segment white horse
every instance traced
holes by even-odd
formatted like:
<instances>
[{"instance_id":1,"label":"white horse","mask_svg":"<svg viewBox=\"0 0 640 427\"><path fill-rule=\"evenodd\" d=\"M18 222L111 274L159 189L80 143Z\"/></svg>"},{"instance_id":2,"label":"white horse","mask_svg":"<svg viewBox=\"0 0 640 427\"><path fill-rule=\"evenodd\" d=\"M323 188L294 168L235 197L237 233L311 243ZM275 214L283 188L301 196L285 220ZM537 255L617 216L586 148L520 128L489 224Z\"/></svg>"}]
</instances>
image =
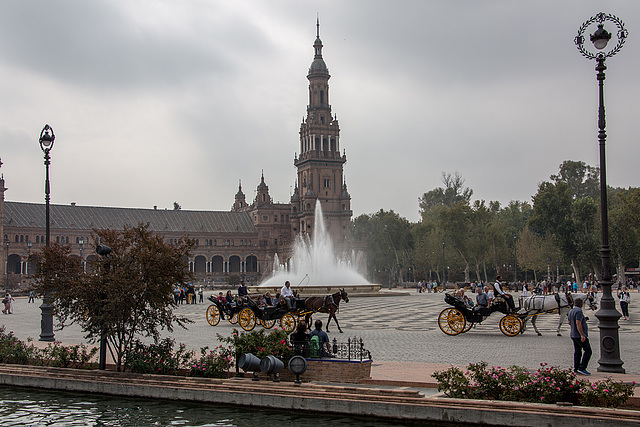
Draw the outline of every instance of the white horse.
<instances>
[{"instance_id":1,"label":"white horse","mask_svg":"<svg viewBox=\"0 0 640 427\"><path fill-rule=\"evenodd\" d=\"M522 305L523 309L518 313L526 315L523 322L523 332L524 332L528 318L531 317L531 322L537 335L542 335L539 331L536 325L536 319L538 315L557 311L560 317L557 330L557 336L561 336L560 330L563 324L566 323L567 314L573 306L567 299L567 296L563 293L551 295L533 295L523 299ZM586 306L585 302L587 302L592 310L597 310L597 306L594 297L590 294L578 293L580 294L570 294L572 301L583 300L583 306Z\"/></svg>"}]
</instances>

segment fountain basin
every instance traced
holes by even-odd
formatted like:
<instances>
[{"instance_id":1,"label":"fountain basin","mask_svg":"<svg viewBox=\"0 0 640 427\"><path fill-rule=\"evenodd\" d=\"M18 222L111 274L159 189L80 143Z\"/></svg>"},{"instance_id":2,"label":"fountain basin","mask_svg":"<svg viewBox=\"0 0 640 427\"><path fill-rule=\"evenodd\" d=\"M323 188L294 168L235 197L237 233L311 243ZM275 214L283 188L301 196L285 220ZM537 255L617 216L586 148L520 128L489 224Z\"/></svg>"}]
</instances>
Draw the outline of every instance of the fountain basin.
<instances>
[{"instance_id":1,"label":"fountain basin","mask_svg":"<svg viewBox=\"0 0 640 427\"><path fill-rule=\"evenodd\" d=\"M300 297L318 296L322 296L335 293L342 289L346 291L349 297L354 296L377 294L383 285L377 284L327 284L325 285L317 285L291 286L292 290L297 291ZM263 294L269 291L273 297L280 292L284 284L277 286L252 286L248 287L250 293L255 294Z\"/></svg>"}]
</instances>

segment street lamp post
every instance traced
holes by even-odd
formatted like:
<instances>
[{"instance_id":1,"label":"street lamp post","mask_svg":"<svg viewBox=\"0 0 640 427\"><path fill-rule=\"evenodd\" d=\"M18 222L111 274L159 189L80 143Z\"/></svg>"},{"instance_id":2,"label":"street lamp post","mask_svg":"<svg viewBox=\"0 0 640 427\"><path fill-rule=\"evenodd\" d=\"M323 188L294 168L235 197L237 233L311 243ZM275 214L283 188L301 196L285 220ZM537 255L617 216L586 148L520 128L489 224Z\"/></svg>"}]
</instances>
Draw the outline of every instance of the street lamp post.
<instances>
[{"instance_id":1,"label":"street lamp post","mask_svg":"<svg viewBox=\"0 0 640 427\"><path fill-rule=\"evenodd\" d=\"M595 59L599 94L598 123L599 130L598 134L600 161L600 202L602 238L601 254L602 264L602 273L600 282L603 292L601 300L601 308L595 315L599 319L600 341L600 356L598 372L607 372L624 373L623 362L620 358L619 338L618 333L619 328L618 321L621 316L615 307L615 302L612 295L612 280L609 243L605 147L606 134L605 129L604 84L606 67L605 62L606 58L613 56L621 49L627 39L628 33L622 21L614 15L599 13L582 24L575 39L575 44L582 55L589 59ZM617 44L608 51L604 50L613 35L603 28L606 21L612 22L617 28ZM585 48L585 32L592 24L596 24L597 28L590 38L597 52L591 52Z\"/></svg>"},{"instance_id":2,"label":"street lamp post","mask_svg":"<svg viewBox=\"0 0 640 427\"><path fill-rule=\"evenodd\" d=\"M28 255L27 258L27 264L26 268L27 278L28 280L30 276L30 255L32 244L30 240L29 242L27 242Z\"/></svg>"},{"instance_id":3,"label":"street lamp post","mask_svg":"<svg viewBox=\"0 0 640 427\"><path fill-rule=\"evenodd\" d=\"M79 246L80 257L81 265L83 273L85 272L85 266L83 256L83 249L84 239L82 238L80 238L78 242Z\"/></svg>"},{"instance_id":4,"label":"street lamp post","mask_svg":"<svg viewBox=\"0 0 640 427\"><path fill-rule=\"evenodd\" d=\"M513 235L514 247L514 286L516 289L517 291L517 284L516 286L517 280L517 257L516 244L517 238L516 234Z\"/></svg>"},{"instance_id":5,"label":"street lamp post","mask_svg":"<svg viewBox=\"0 0 640 427\"><path fill-rule=\"evenodd\" d=\"M442 267L443 271L442 280L442 284L443 292L447 291L446 290L445 270L445 240L443 240L442 243Z\"/></svg>"},{"instance_id":6,"label":"street lamp post","mask_svg":"<svg viewBox=\"0 0 640 427\"><path fill-rule=\"evenodd\" d=\"M5 294L9 292L9 247L10 243L8 238L3 242L5 242L6 250L6 277L5 290Z\"/></svg>"},{"instance_id":7,"label":"street lamp post","mask_svg":"<svg viewBox=\"0 0 640 427\"><path fill-rule=\"evenodd\" d=\"M49 176L50 152L55 141L55 135L53 130L47 123L42 130L40 135L39 142L41 148L44 154L44 163L46 171L45 184L45 197L46 213L45 217L46 225L46 231L45 244L49 247L50 239L50 187ZM40 341L48 341L50 342L55 340L53 329L53 308L49 295L45 294L43 297L43 302L40 307L41 311L41 328Z\"/></svg>"}]
</instances>

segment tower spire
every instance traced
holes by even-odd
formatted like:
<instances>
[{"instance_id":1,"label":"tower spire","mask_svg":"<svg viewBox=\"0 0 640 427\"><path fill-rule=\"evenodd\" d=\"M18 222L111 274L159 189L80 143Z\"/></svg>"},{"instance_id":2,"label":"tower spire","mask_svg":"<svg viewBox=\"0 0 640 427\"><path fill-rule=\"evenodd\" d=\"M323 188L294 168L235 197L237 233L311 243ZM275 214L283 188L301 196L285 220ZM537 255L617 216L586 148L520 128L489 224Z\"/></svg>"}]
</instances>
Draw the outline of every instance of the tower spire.
<instances>
[{"instance_id":1,"label":"tower spire","mask_svg":"<svg viewBox=\"0 0 640 427\"><path fill-rule=\"evenodd\" d=\"M317 14L317 25L316 23L317 29L317 38L319 38L319 14Z\"/></svg>"}]
</instances>

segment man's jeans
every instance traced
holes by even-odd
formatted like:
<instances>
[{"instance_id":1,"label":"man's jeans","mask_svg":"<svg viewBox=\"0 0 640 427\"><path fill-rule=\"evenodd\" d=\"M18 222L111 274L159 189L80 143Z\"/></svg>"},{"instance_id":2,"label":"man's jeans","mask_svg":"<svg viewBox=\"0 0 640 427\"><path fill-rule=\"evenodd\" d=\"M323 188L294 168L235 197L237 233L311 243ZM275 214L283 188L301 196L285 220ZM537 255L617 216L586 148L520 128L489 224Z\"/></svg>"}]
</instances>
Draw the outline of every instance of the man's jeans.
<instances>
[{"instance_id":1,"label":"man's jeans","mask_svg":"<svg viewBox=\"0 0 640 427\"><path fill-rule=\"evenodd\" d=\"M574 345L574 369L579 370L586 370L590 359L592 354L592 350L588 338L582 343L581 338L572 338Z\"/></svg>"}]
</instances>

